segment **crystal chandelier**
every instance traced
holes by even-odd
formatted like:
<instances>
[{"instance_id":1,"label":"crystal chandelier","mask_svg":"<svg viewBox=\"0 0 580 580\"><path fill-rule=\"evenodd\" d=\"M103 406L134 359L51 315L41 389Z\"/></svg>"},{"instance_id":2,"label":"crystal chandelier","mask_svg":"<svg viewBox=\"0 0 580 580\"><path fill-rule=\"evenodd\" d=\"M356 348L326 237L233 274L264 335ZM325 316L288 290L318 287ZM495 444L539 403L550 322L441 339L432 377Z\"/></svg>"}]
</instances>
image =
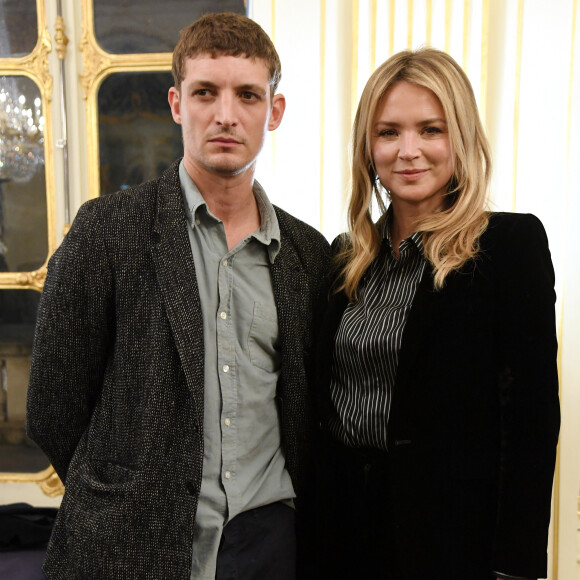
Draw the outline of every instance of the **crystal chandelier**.
<instances>
[{"instance_id":1,"label":"crystal chandelier","mask_svg":"<svg viewBox=\"0 0 580 580\"><path fill-rule=\"evenodd\" d=\"M13 79L9 79L5 77L0 80L0 181L27 182L33 177L38 167L44 165L44 117L42 116L41 99L37 97L29 104L27 97L18 90Z\"/></svg>"}]
</instances>

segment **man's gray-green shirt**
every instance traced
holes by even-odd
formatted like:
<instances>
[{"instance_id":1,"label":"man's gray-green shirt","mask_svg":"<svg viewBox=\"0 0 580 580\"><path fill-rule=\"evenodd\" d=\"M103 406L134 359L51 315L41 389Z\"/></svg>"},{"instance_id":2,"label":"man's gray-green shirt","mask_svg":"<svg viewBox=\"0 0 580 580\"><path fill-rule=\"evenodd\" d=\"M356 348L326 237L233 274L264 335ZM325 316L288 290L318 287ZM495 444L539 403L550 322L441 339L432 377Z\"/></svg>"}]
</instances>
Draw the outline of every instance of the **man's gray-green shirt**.
<instances>
[{"instance_id":1,"label":"man's gray-green shirt","mask_svg":"<svg viewBox=\"0 0 580 580\"><path fill-rule=\"evenodd\" d=\"M263 189L255 181L253 189L260 213L261 227L229 251L223 223L210 213L204 199L185 169L182 161L178 169L189 226L189 234L199 289L204 331L204 450L202 482L195 523L191 578L197 580L214 580L217 555L223 526L240 512L276 502L291 500L295 495L281 447L279 419L275 399L281 363L278 345L278 323L270 270L280 246L280 234L276 214Z\"/></svg>"}]
</instances>

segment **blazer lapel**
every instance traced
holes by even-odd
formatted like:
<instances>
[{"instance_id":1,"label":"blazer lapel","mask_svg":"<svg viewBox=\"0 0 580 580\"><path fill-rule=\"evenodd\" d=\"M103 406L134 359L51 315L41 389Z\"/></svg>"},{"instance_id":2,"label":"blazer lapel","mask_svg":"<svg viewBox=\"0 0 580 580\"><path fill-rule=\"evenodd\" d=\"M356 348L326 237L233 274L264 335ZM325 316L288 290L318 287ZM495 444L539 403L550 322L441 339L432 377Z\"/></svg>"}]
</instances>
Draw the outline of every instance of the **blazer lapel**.
<instances>
[{"instance_id":1,"label":"blazer lapel","mask_svg":"<svg viewBox=\"0 0 580 580\"><path fill-rule=\"evenodd\" d=\"M178 173L179 164L176 163L164 173L160 180L157 195L157 211L153 228L154 240L151 251L159 286L162 293L167 314L188 386L191 390L196 404L196 414L201 426L203 422L204 347L201 307L194 263L187 231L187 225Z\"/></svg>"},{"instance_id":2,"label":"blazer lapel","mask_svg":"<svg viewBox=\"0 0 580 580\"><path fill-rule=\"evenodd\" d=\"M393 395L394 402L399 394L404 391L416 365L420 363L420 352L425 343L432 334L429 330L432 322L430 314L436 295L433 285L431 266L427 263L416 293L404 330L399 355Z\"/></svg>"},{"instance_id":3,"label":"blazer lapel","mask_svg":"<svg viewBox=\"0 0 580 580\"><path fill-rule=\"evenodd\" d=\"M296 360L296 349L302 350L304 346L299 338L303 335L300 324L303 319L302 312L306 306L303 301L305 296L309 296L308 286L309 282L300 260L290 240L281 228L281 241L280 250L274 262L271 266L274 294L278 315L280 343L283 361L289 361Z\"/></svg>"}]
</instances>

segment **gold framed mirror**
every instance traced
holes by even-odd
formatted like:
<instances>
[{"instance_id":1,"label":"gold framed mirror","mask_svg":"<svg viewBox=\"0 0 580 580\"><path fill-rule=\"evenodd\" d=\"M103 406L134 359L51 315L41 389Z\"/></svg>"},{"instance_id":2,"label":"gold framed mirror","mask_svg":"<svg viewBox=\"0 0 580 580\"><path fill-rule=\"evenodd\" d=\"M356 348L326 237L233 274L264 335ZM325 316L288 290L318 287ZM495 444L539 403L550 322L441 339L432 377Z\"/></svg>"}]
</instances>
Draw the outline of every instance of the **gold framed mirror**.
<instances>
[{"instance_id":1,"label":"gold framed mirror","mask_svg":"<svg viewBox=\"0 0 580 580\"><path fill-rule=\"evenodd\" d=\"M51 42L46 23L44 0L1 0L0 5L0 131L0 267L0 482L35 482L50 496L58 495L63 487L44 454L25 436L25 412L31 349L38 302L46 274L46 264L56 245L54 210L54 173L51 106L53 79L49 72L48 56L51 51Z\"/></svg>"}]
</instances>

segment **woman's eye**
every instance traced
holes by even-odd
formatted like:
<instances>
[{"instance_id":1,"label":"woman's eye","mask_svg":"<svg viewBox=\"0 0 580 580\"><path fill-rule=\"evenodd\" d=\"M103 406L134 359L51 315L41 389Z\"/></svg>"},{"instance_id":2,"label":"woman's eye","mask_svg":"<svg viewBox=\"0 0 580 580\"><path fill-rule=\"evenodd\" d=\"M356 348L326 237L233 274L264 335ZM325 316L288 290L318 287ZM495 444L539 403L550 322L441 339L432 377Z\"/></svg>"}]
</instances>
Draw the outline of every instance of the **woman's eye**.
<instances>
[{"instance_id":1,"label":"woman's eye","mask_svg":"<svg viewBox=\"0 0 580 580\"><path fill-rule=\"evenodd\" d=\"M396 131L393 129L384 129L379 132L379 136L384 137L391 137L396 136Z\"/></svg>"},{"instance_id":2,"label":"woman's eye","mask_svg":"<svg viewBox=\"0 0 580 580\"><path fill-rule=\"evenodd\" d=\"M440 128L436 127L427 127L423 130L428 134L437 134L442 133L442 130Z\"/></svg>"}]
</instances>

